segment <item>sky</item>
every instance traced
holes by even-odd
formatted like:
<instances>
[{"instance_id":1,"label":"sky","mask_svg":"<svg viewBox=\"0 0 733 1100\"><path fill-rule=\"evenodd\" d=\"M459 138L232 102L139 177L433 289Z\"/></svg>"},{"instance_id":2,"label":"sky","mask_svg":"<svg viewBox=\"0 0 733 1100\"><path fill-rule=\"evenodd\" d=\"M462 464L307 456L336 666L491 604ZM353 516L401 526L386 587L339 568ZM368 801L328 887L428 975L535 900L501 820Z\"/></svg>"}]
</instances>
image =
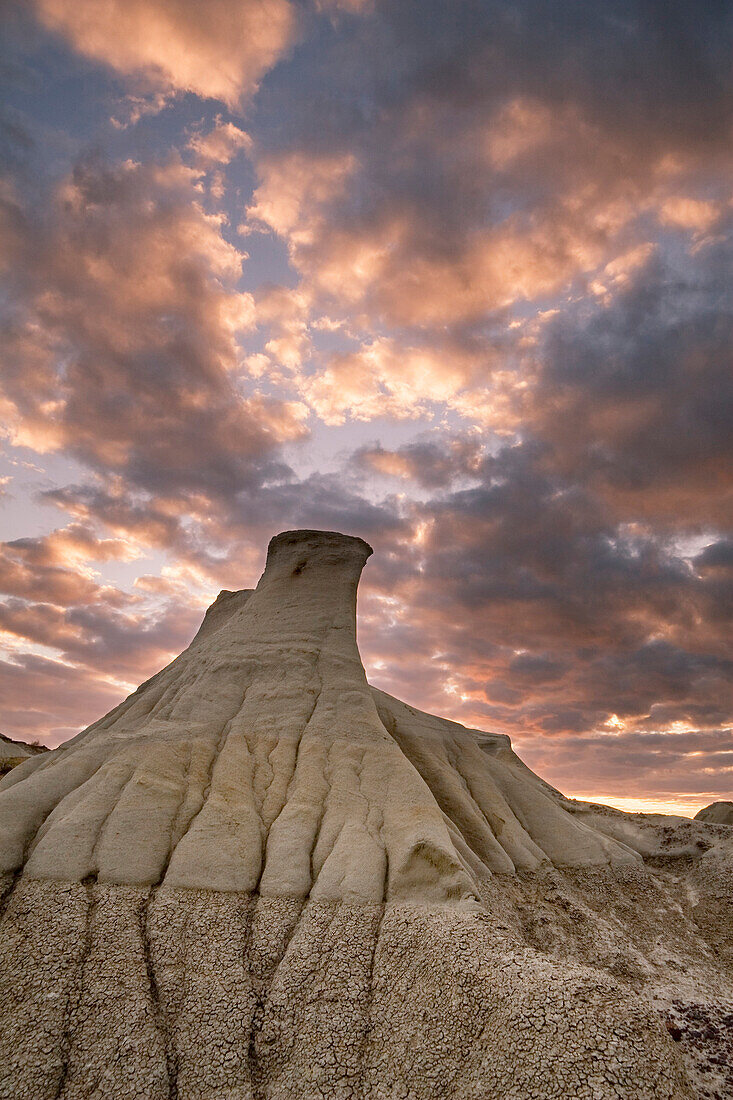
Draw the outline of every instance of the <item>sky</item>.
<instances>
[{"instance_id":1,"label":"sky","mask_svg":"<svg viewBox=\"0 0 733 1100\"><path fill-rule=\"evenodd\" d=\"M3 0L0 210L0 493L0 732L55 747L110 708L187 645L217 591L255 586L271 535L296 527L334 529L365 537L375 549L359 589L359 643L370 681L423 709L510 736L523 760L565 793L629 808L688 813L733 793L733 372L731 368L733 226L731 8L727 0L211 0Z\"/></svg>"}]
</instances>

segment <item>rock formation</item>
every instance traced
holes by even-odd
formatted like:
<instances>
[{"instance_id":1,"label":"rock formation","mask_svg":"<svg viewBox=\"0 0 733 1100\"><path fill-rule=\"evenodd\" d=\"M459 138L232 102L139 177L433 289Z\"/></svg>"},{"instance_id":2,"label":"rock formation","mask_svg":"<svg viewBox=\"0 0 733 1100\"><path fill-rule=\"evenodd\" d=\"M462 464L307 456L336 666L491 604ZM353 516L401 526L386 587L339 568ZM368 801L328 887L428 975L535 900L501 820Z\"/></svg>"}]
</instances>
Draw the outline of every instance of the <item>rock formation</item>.
<instances>
[{"instance_id":1,"label":"rock formation","mask_svg":"<svg viewBox=\"0 0 733 1100\"><path fill-rule=\"evenodd\" d=\"M255 591L221 593L188 649L106 716L53 752L27 760L0 783L0 861L6 906L0 932L0 1099L5 1100L316 1100L533 1100L690 1100L705 1068L693 1050L683 1065L685 1005L721 1006L731 994L730 853L725 825L632 815L566 799L520 763L505 736L482 733L424 714L368 686L356 644L356 589L370 549L362 540L328 532L282 533L270 542L266 570Z\"/></svg>"}]
</instances>

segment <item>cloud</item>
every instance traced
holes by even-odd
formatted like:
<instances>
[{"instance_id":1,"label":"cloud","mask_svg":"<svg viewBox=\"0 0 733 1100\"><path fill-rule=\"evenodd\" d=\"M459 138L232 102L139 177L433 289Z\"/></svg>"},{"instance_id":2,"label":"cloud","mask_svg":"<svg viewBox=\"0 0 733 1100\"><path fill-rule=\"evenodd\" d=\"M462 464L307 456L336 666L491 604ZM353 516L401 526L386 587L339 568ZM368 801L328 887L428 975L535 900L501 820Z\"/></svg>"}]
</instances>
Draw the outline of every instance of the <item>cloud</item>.
<instances>
[{"instance_id":1,"label":"cloud","mask_svg":"<svg viewBox=\"0 0 733 1100\"><path fill-rule=\"evenodd\" d=\"M127 540L110 538L99 538L92 529L81 524L72 524L66 527L58 529L45 536L17 539L3 545L35 567L62 566L79 568L90 561L105 562L112 560L132 560L138 555L138 549Z\"/></svg>"},{"instance_id":2,"label":"cloud","mask_svg":"<svg viewBox=\"0 0 733 1100\"><path fill-rule=\"evenodd\" d=\"M0 630L5 638L16 639L21 645L42 646L56 655L12 651L0 661L1 704L0 723L7 735L28 739L31 734L54 746L117 705L141 681L167 663L190 642L203 615L203 607L181 602L179 598L165 600L156 608L154 603L138 601L137 610L122 610L103 600L67 607L12 598L0 605ZM83 592L74 597L84 599Z\"/></svg>"},{"instance_id":3,"label":"cloud","mask_svg":"<svg viewBox=\"0 0 733 1100\"><path fill-rule=\"evenodd\" d=\"M715 203L683 196L671 196L663 202L660 212L661 221L665 224L693 230L697 232L704 232L711 228L720 215L719 207Z\"/></svg>"},{"instance_id":4,"label":"cloud","mask_svg":"<svg viewBox=\"0 0 733 1100\"><path fill-rule=\"evenodd\" d=\"M103 679L97 672L78 669L61 661L25 653L11 660L0 659L0 725L6 735L22 740L37 739L54 748L79 730L81 723L104 714L119 702L124 692L120 685Z\"/></svg>"},{"instance_id":5,"label":"cloud","mask_svg":"<svg viewBox=\"0 0 733 1100\"><path fill-rule=\"evenodd\" d=\"M565 472L602 491L628 519L654 519L680 526L708 523L728 529L731 514L733 389L729 352L733 335L733 312L727 299L728 274L732 260L730 237L725 237L679 262L653 256L633 273L612 304L595 306L582 303L550 321L545 334L541 370L525 411L535 432L552 444L552 460Z\"/></svg>"},{"instance_id":6,"label":"cloud","mask_svg":"<svg viewBox=\"0 0 733 1100\"><path fill-rule=\"evenodd\" d=\"M281 156L261 159L258 166L261 182L254 192L247 214L251 222L258 223L289 239L294 248L312 243L316 236L327 230L327 223L320 212L325 204L343 194L355 167L354 158L348 154L334 157L324 157L297 151Z\"/></svg>"},{"instance_id":7,"label":"cloud","mask_svg":"<svg viewBox=\"0 0 733 1100\"><path fill-rule=\"evenodd\" d=\"M427 347L400 347L390 340L383 337L363 346L354 352L332 355L326 367L312 376L304 375L299 380L299 390L309 405L326 424L340 424L347 418L366 420L385 415L397 418L424 416L429 403L449 400L466 388L473 364L467 358L455 356L452 361L438 350Z\"/></svg>"},{"instance_id":8,"label":"cloud","mask_svg":"<svg viewBox=\"0 0 733 1100\"><path fill-rule=\"evenodd\" d=\"M383 336L364 340L354 350L326 353L313 357L316 366L298 373L291 383L298 395L323 422L329 425L340 425L349 419L367 422L379 417L389 417L396 420L426 418L442 407L453 410L475 424L505 435L512 433L518 422L516 391L524 385L509 357L502 358L502 349L487 338L480 349L471 342L448 339L443 335L432 341L417 342ZM300 321L301 346L311 339L307 322Z\"/></svg>"},{"instance_id":9,"label":"cloud","mask_svg":"<svg viewBox=\"0 0 733 1100\"><path fill-rule=\"evenodd\" d=\"M588 744L611 743L618 733L715 729L725 727L733 710L729 648L724 629L733 605L730 570L725 545L707 547L695 560L696 570L653 531L626 530L593 494L547 470L543 448L526 443L479 456L470 436L462 447L449 437L389 452L377 447L360 452L360 461L389 461L388 471L422 477L422 484L434 487L432 499L415 505L388 560L376 556L368 580L370 594L361 610L360 641L375 682L417 704L472 724L506 731L545 765L550 749L541 747L546 737L572 746L576 734L588 734ZM571 791L577 779L569 766L569 747L562 768L554 767L552 778ZM598 787L604 781L601 748L583 773ZM652 789L647 768L633 788L637 795ZM696 790L680 781L680 790Z\"/></svg>"},{"instance_id":10,"label":"cloud","mask_svg":"<svg viewBox=\"0 0 733 1100\"><path fill-rule=\"evenodd\" d=\"M448 488L458 479L480 476L484 459L482 444L479 434L450 436L445 433L435 433L435 439L426 434L422 439L407 444L395 451L386 450L381 444L361 448L353 454L353 461L388 477L413 480L421 486L432 490Z\"/></svg>"},{"instance_id":11,"label":"cloud","mask_svg":"<svg viewBox=\"0 0 733 1100\"><path fill-rule=\"evenodd\" d=\"M303 410L300 406L253 392L241 394L235 380L239 362L238 336L254 324L254 299L236 288L244 258L223 236L223 216L203 209L196 174L175 159L164 164L82 162L56 189L47 211L37 219L18 202L6 203L6 240L12 298L4 326L7 357L2 396L11 439L42 452L63 450L105 477L122 476L131 485L154 494L235 492L266 470L279 443L304 435Z\"/></svg>"},{"instance_id":12,"label":"cloud","mask_svg":"<svg viewBox=\"0 0 733 1100\"><path fill-rule=\"evenodd\" d=\"M99 675L114 678L117 683L134 686L168 662L189 643L203 614L205 603L191 597L184 603L169 599L147 600L140 594L132 596L110 587L66 589L49 581L44 589L41 577L34 589L27 592L28 599L11 596L0 604L0 630L7 639L16 639L57 652L65 663L77 669L84 668Z\"/></svg>"},{"instance_id":13,"label":"cloud","mask_svg":"<svg viewBox=\"0 0 733 1100\"><path fill-rule=\"evenodd\" d=\"M447 14L441 5L428 3L419 13L390 2L310 43L308 63L319 76L306 99L297 90L310 79L303 62L273 72L260 100L260 121L271 125L259 134L253 159L260 179L248 209L250 226L267 227L286 243L300 298L307 303L298 334L272 333L253 362L264 375L281 367L304 370L298 393L326 423L423 415L431 399L475 423L514 430L526 413L524 396L511 391L532 386L540 316L593 296L609 307L654 255L668 247L698 247L720 228L729 195L730 145L720 92L731 81L715 37L724 34L720 10L710 6L703 21L693 20L681 6L642 2L621 6L573 5L561 16L547 5L526 1L510 10L497 3L464 6ZM359 347L323 352L311 338L314 320L324 313L347 329ZM433 356L422 386L409 383L414 362ZM511 347L508 324L517 324Z\"/></svg>"},{"instance_id":14,"label":"cloud","mask_svg":"<svg viewBox=\"0 0 733 1100\"><path fill-rule=\"evenodd\" d=\"M576 4L562 16L541 3L525 2L509 10L500 4L468 5L448 18L439 5L428 3L419 14L389 3L340 38L326 38L317 56L322 107L291 101L279 130L277 150L262 152L261 218L288 240L296 268L326 294L347 295L350 303L384 312L399 324L442 324L562 290L576 277L628 251L638 214L650 207L695 229L711 205L684 194L704 159L720 167L730 156L720 90L730 78L714 37L721 13L709 7L706 20L693 20L681 8L643 2L624 6L624 13ZM348 186L326 187L321 172L331 164L331 180L341 179L335 165L349 165ZM280 109L287 90L276 83L269 94Z\"/></svg>"},{"instance_id":15,"label":"cloud","mask_svg":"<svg viewBox=\"0 0 733 1100\"><path fill-rule=\"evenodd\" d=\"M634 730L619 735L594 737L582 736L558 740L528 742L524 747L524 758L549 781L567 787L572 782L579 796L599 800L600 795L623 806L626 799L650 800L650 794L665 806L662 812L675 812L675 803L679 804L681 813L693 813L696 808L729 795L733 778L733 732L729 729L713 729L682 734L668 733L644 733Z\"/></svg>"},{"instance_id":16,"label":"cloud","mask_svg":"<svg viewBox=\"0 0 733 1100\"><path fill-rule=\"evenodd\" d=\"M76 485L68 485L62 488L44 490L38 495L41 502L53 505L85 524L97 522L126 543L130 540L134 546L152 548L175 548L181 545L184 535L182 518L186 513L181 503L168 499L157 500L131 492L121 478L110 478L104 483Z\"/></svg>"},{"instance_id":17,"label":"cloud","mask_svg":"<svg viewBox=\"0 0 733 1100\"><path fill-rule=\"evenodd\" d=\"M219 115L213 128L206 133L198 132L193 133L188 142L188 147L197 157L202 166L221 165L226 165L241 151L249 151L252 147L252 140L249 134L230 122L223 122Z\"/></svg>"},{"instance_id":18,"label":"cloud","mask_svg":"<svg viewBox=\"0 0 733 1100\"><path fill-rule=\"evenodd\" d=\"M256 90L264 74L293 43L296 32L295 8L285 0L208 0L204 6L188 0L110 0L102 6L94 0L34 0L35 9L42 25L64 37L75 50L93 60L107 65L124 77L134 79L141 88L166 94L188 92L220 100L233 109Z\"/></svg>"},{"instance_id":19,"label":"cloud","mask_svg":"<svg viewBox=\"0 0 733 1100\"><path fill-rule=\"evenodd\" d=\"M708 544L694 559L693 563L700 572L733 570L733 540L725 539Z\"/></svg>"},{"instance_id":20,"label":"cloud","mask_svg":"<svg viewBox=\"0 0 733 1100\"><path fill-rule=\"evenodd\" d=\"M37 600L48 600L57 604L90 603L102 600L113 605L127 602L126 596L109 585L100 585L89 567L89 561L128 560L136 556L137 552L127 539L99 539L90 529L79 524L73 524L42 537L18 539L0 544L0 592L14 596Z\"/></svg>"}]
</instances>

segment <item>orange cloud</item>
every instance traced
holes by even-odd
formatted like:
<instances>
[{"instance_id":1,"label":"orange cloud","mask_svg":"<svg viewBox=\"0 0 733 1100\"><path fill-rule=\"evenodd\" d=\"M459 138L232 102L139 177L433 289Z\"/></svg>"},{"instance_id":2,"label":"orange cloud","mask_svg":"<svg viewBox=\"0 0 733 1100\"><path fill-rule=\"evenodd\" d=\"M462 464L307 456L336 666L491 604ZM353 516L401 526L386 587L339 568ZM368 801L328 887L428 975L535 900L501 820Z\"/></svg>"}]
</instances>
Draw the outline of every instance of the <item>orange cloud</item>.
<instances>
[{"instance_id":1,"label":"orange cloud","mask_svg":"<svg viewBox=\"0 0 733 1100\"><path fill-rule=\"evenodd\" d=\"M656 247L653 243L648 242L638 245L622 255L617 257L605 265L590 284L590 288L593 293L610 301L610 292L617 291L628 284L630 276L634 271L646 264Z\"/></svg>"},{"instance_id":2,"label":"orange cloud","mask_svg":"<svg viewBox=\"0 0 733 1100\"><path fill-rule=\"evenodd\" d=\"M484 138L486 154L492 166L499 169L505 169L518 158L545 145L557 131L558 126L563 124L556 113L540 101L519 97L504 105L485 129Z\"/></svg>"},{"instance_id":3,"label":"orange cloud","mask_svg":"<svg viewBox=\"0 0 733 1100\"><path fill-rule=\"evenodd\" d=\"M474 357L457 349L426 346L402 345L392 339L379 338L353 352L331 356L325 368L312 375L301 375L297 380L299 392L320 418L329 424L341 424L348 417L359 420L369 420L378 416L393 416L399 418L412 418L425 415L431 404L460 402L461 396L469 384L474 381L479 365Z\"/></svg>"},{"instance_id":4,"label":"orange cloud","mask_svg":"<svg viewBox=\"0 0 733 1100\"><path fill-rule=\"evenodd\" d=\"M152 90L170 93L187 91L219 100L234 108L255 91L263 75L295 40L296 18L293 6L286 0L208 0L204 5L191 0L107 0L102 4L95 0L34 0L37 14L46 27L64 36L77 51L94 60L108 65L122 75L136 77Z\"/></svg>"},{"instance_id":5,"label":"orange cloud","mask_svg":"<svg viewBox=\"0 0 733 1100\"><path fill-rule=\"evenodd\" d=\"M76 603L90 603L104 601L110 605L119 606L129 601L129 597L110 586L101 584L90 566L91 561L131 560L139 554L129 539L100 539L88 528L77 523L43 536L0 543L0 594L65 606Z\"/></svg>"},{"instance_id":6,"label":"orange cloud","mask_svg":"<svg viewBox=\"0 0 733 1100\"><path fill-rule=\"evenodd\" d=\"M433 415L438 405L452 410L476 425L500 434L510 434L517 428L526 381L523 376L504 362L498 351L486 346L479 351L439 337L430 343L419 344L388 337L379 337L364 342L354 351L332 354L312 373L300 373L291 380L300 397L328 425L339 425L350 419L365 421L384 416L399 419L413 419Z\"/></svg>"},{"instance_id":7,"label":"orange cloud","mask_svg":"<svg viewBox=\"0 0 733 1100\"><path fill-rule=\"evenodd\" d=\"M270 157L260 165L261 181L249 209L250 220L267 226L287 241L291 260L315 306L346 317L368 331L383 331L384 325L435 328L476 323L491 313L574 292L577 277L594 280L593 292L603 297L621 290L634 266L643 263L651 242L639 215L657 213L664 220L698 232L713 222L718 206L673 197L695 165L695 157L661 157L579 95L547 96L514 91L499 92L491 80L470 93L453 73L456 97L465 95L466 111L459 113L449 92L427 90L418 78L416 91L399 99L399 117L389 101L370 128L331 133L330 153L314 155L308 142L296 139L298 148Z\"/></svg>"},{"instance_id":8,"label":"orange cloud","mask_svg":"<svg viewBox=\"0 0 733 1100\"><path fill-rule=\"evenodd\" d=\"M400 453L380 450L369 452L363 459L377 472L385 476L407 479L413 477L413 465L408 456Z\"/></svg>"},{"instance_id":9,"label":"orange cloud","mask_svg":"<svg viewBox=\"0 0 733 1100\"><path fill-rule=\"evenodd\" d=\"M298 158L292 175L282 161L255 194L256 203L249 209L250 218L260 220L286 239L293 264L303 277L302 289L366 319L381 314L393 325L442 326L469 321L524 301L530 301L565 290L577 275L595 270L614 249L610 239L633 213L631 204L571 195L528 218L513 215L493 225L477 227L451 243L451 248L434 247L425 239L415 211L386 209L365 227L340 215L328 217L329 204L339 204L356 164L350 157L315 163Z\"/></svg>"},{"instance_id":10,"label":"orange cloud","mask_svg":"<svg viewBox=\"0 0 733 1100\"><path fill-rule=\"evenodd\" d=\"M671 196L663 201L660 210L660 219L663 224L690 230L700 233L707 231L718 218L720 212L717 204L713 202L697 200L688 196Z\"/></svg>"},{"instance_id":11,"label":"orange cloud","mask_svg":"<svg viewBox=\"0 0 733 1100\"><path fill-rule=\"evenodd\" d=\"M319 233L328 230L321 208L342 194L357 164L351 155L319 157L297 152L264 160L257 166L261 181L246 212L251 222L258 223L289 239L293 247L311 244Z\"/></svg>"},{"instance_id":12,"label":"orange cloud","mask_svg":"<svg viewBox=\"0 0 733 1100\"><path fill-rule=\"evenodd\" d=\"M16 540L3 545L33 566L58 566L82 569L90 562L129 561L139 556L140 550L131 540L120 538L101 538L88 526L75 523L63 528L57 529L44 536Z\"/></svg>"},{"instance_id":13,"label":"orange cloud","mask_svg":"<svg viewBox=\"0 0 733 1100\"><path fill-rule=\"evenodd\" d=\"M195 153L200 163L205 166L217 164L226 165L242 150L249 151L252 146L252 140L249 134L230 122L225 123L218 116L215 126L207 133L194 133L188 141L188 148Z\"/></svg>"},{"instance_id":14,"label":"orange cloud","mask_svg":"<svg viewBox=\"0 0 733 1100\"><path fill-rule=\"evenodd\" d=\"M269 326L270 338L265 346L266 355L254 356L247 362L253 377L260 377L266 370L270 381L282 381L281 374L273 364L278 364L287 373L296 371L311 352L311 340L309 327L311 299L304 290L294 290L280 286L267 285L258 292L256 303L257 324Z\"/></svg>"},{"instance_id":15,"label":"orange cloud","mask_svg":"<svg viewBox=\"0 0 733 1100\"><path fill-rule=\"evenodd\" d=\"M502 309L518 301L531 300L561 290L577 273L594 268L603 255L600 243L580 225L575 227L570 221L548 217L526 226L513 218L487 231L478 231L469 239L465 250L454 259L446 260L418 256L412 264L390 270L387 285L379 289L379 299L386 304L390 301L392 313L399 322L410 324L443 324L479 316L492 310Z\"/></svg>"}]
</instances>

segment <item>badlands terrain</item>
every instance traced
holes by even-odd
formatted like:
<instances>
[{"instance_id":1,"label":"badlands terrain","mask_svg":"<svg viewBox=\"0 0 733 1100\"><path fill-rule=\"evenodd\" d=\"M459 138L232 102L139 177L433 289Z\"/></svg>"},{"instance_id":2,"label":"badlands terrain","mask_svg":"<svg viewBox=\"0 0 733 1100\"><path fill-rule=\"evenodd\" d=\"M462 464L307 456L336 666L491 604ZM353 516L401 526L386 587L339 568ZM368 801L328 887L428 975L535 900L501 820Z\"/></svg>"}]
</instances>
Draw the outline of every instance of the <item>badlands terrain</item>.
<instances>
[{"instance_id":1,"label":"badlands terrain","mask_svg":"<svg viewBox=\"0 0 733 1100\"><path fill-rule=\"evenodd\" d=\"M505 736L482 733L421 712L368 686L356 643L356 591L370 548L360 538L302 530L276 536L256 590L221 593L188 649L111 712L60 748L25 759L0 782L0 865L4 902L0 934L0 1097L4 1100L489 1100L721 1100L733 1096L733 920L733 826L723 809L701 813L697 819L633 814L567 799L522 765Z\"/></svg>"}]
</instances>

